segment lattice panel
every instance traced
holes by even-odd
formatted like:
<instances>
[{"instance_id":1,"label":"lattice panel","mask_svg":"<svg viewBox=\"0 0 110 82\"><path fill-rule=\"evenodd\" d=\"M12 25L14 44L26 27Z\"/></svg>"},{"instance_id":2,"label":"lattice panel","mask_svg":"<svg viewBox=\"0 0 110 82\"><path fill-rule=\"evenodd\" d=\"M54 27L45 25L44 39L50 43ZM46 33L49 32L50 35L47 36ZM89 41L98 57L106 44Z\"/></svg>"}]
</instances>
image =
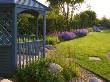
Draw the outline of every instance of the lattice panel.
<instances>
[{"instance_id":1,"label":"lattice panel","mask_svg":"<svg viewBox=\"0 0 110 82\"><path fill-rule=\"evenodd\" d=\"M0 11L0 45L10 45L13 43L11 41L12 37L11 33L12 25L12 21L11 12L6 12Z\"/></svg>"}]
</instances>

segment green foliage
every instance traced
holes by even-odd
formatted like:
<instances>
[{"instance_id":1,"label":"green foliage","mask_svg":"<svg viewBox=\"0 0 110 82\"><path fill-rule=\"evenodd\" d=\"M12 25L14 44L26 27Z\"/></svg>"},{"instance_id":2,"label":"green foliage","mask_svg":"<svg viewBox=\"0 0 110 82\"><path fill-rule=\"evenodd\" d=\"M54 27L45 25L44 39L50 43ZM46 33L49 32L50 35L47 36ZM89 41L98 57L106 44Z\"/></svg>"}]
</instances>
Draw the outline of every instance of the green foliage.
<instances>
[{"instance_id":1,"label":"green foliage","mask_svg":"<svg viewBox=\"0 0 110 82\"><path fill-rule=\"evenodd\" d=\"M73 78L77 76L76 68L75 63L73 59L69 60L68 58L60 58L62 57L57 55L57 57L53 57L56 55L54 53L54 56L50 57L51 60L58 64L63 68L62 72L61 72L65 80L65 82L67 82L71 80Z\"/></svg>"},{"instance_id":2,"label":"green foliage","mask_svg":"<svg viewBox=\"0 0 110 82\"><path fill-rule=\"evenodd\" d=\"M88 11L81 12L81 13L74 16L74 19L72 23L73 27L78 28L85 28L93 26L94 23L96 19L96 13L94 11L86 10Z\"/></svg>"},{"instance_id":3,"label":"green foliage","mask_svg":"<svg viewBox=\"0 0 110 82\"><path fill-rule=\"evenodd\" d=\"M97 21L96 24L98 24L96 25L101 24L99 25L105 28L110 28L110 19L108 19L104 17L102 19Z\"/></svg>"},{"instance_id":4,"label":"green foliage","mask_svg":"<svg viewBox=\"0 0 110 82\"><path fill-rule=\"evenodd\" d=\"M64 25L64 21L63 16L58 13L53 11L49 11L48 13L47 11L47 32L56 31L61 31L63 29Z\"/></svg>"},{"instance_id":5,"label":"green foliage","mask_svg":"<svg viewBox=\"0 0 110 82\"><path fill-rule=\"evenodd\" d=\"M22 13L24 14L20 14L18 17L17 24L18 22L18 30L19 34L35 34L36 32L36 20L34 16L30 14Z\"/></svg>"},{"instance_id":6,"label":"green foliage","mask_svg":"<svg viewBox=\"0 0 110 82\"><path fill-rule=\"evenodd\" d=\"M18 30L19 34L36 34L36 17L30 14L24 13L23 13L19 15L18 18L17 23L18 21ZM46 15L47 19L46 18L47 22L46 25L47 23L47 33L53 31L57 31L55 30L60 31L63 29L64 25L64 21L63 16L58 13L57 9L50 11L48 11ZM39 33L39 35L42 35L43 33L43 18L40 14L38 20L38 25L39 29L38 27Z\"/></svg>"},{"instance_id":7,"label":"green foliage","mask_svg":"<svg viewBox=\"0 0 110 82\"><path fill-rule=\"evenodd\" d=\"M60 73L54 73L48 70L48 66L47 66L50 61L46 59L39 59L39 60L32 62L25 66L27 67L23 68L17 68L17 70L16 74L18 78L18 82L64 82L64 78L62 74Z\"/></svg>"},{"instance_id":8,"label":"green foliage","mask_svg":"<svg viewBox=\"0 0 110 82\"><path fill-rule=\"evenodd\" d=\"M46 14L46 22L47 30L46 28L47 33L55 31L61 31L63 29L64 25L64 20L62 15L61 15L57 12L53 10L52 11L48 11ZM40 33L44 32L42 31L43 29L43 20L42 16L39 16L39 26L38 24Z\"/></svg>"},{"instance_id":9,"label":"green foliage","mask_svg":"<svg viewBox=\"0 0 110 82\"><path fill-rule=\"evenodd\" d=\"M58 5L66 3L75 4L81 3L85 0L55 0L57 1L51 0L46 0L48 1L53 5L55 5L60 4Z\"/></svg>"},{"instance_id":10,"label":"green foliage","mask_svg":"<svg viewBox=\"0 0 110 82\"><path fill-rule=\"evenodd\" d=\"M73 57L73 61L74 60L81 65L86 68L103 77L109 80L110 80L110 61L109 56L107 59L107 54L110 50L110 30L104 30L101 32L90 32L88 35L88 36L80 38L79 38L72 40L64 42L60 42L62 43L56 45L56 57L60 56L61 58L65 58L69 57L69 59L72 59ZM91 56L96 56L100 58L102 59L99 61L89 60L90 55ZM68 50L68 47L70 47L70 50ZM68 55L68 52L70 52L70 55ZM79 73L77 70L78 74L79 76ZM53 54L52 57L54 57ZM60 61L61 63L61 60Z\"/></svg>"},{"instance_id":11,"label":"green foliage","mask_svg":"<svg viewBox=\"0 0 110 82\"><path fill-rule=\"evenodd\" d=\"M59 62L56 58L56 61L54 61L51 59L47 59L41 58L41 59L31 62L24 67L25 68L19 68L18 66L16 73L17 79L18 77L18 82L66 82L73 78L75 76L75 72L73 70L74 64L68 64L68 65L64 62ZM52 61L59 64L61 67L62 65L63 70L60 72L53 72L48 70L48 65L51 61L52 63ZM67 67L68 66L70 67Z\"/></svg>"},{"instance_id":12,"label":"green foliage","mask_svg":"<svg viewBox=\"0 0 110 82\"><path fill-rule=\"evenodd\" d=\"M76 75L71 66L67 66L69 67L65 67L62 73L63 73L64 77L66 81L67 82L71 79L75 77Z\"/></svg>"},{"instance_id":13,"label":"green foliage","mask_svg":"<svg viewBox=\"0 0 110 82\"><path fill-rule=\"evenodd\" d=\"M83 0L46 0L49 1L50 5L50 8L53 10L57 8L57 14L61 14L63 18L63 22L65 22L63 24L61 23L59 24L63 25L63 31L64 30L70 30L71 28L70 23L73 17L74 9L78 8L79 4L83 3L85 1ZM54 10L54 12L55 12L55 11Z\"/></svg>"},{"instance_id":14,"label":"green foliage","mask_svg":"<svg viewBox=\"0 0 110 82\"><path fill-rule=\"evenodd\" d=\"M60 41L57 36L47 36L46 40L46 44L49 44L54 45L58 43L59 41L60 43Z\"/></svg>"}]
</instances>

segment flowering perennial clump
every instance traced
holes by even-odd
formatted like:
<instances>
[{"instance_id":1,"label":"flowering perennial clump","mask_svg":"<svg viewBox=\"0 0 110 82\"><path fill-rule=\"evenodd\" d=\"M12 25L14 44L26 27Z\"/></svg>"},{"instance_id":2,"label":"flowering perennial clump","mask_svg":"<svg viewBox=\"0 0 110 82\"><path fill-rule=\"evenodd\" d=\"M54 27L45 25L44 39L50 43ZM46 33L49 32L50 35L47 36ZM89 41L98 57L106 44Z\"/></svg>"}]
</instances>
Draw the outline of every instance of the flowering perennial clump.
<instances>
[{"instance_id":1,"label":"flowering perennial clump","mask_svg":"<svg viewBox=\"0 0 110 82\"><path fill-rule=\"evenodd\" d=\"M51 32L47 34L52 37L58 37L60 40L69 40L73 39L77 37L86 36L88 33L88 29L77 29L73 32L67 32L69 31L61 32ZM53 41L51 40L49 39L49 41ZM52 38L52 39L53 39L54 38Z\"/></svg>"},{"instance_id":2,"label":"flowering perennial clump","mask_svg":"<svg viewBox=\"0 0 110 82\"><path fill-rule=\"evenodd\" d=\"M88 33L88 29L78 29L73 32L66 32L68 31L64 32L59 32L58 35L59 38L65 40L70 40L80 36L86 36Z\"/></svg>"},{"instance_id":3,"label":"flowering perennial clump","mask_svg":"<svg viewBox=\"0 0 110 82\"><path fill-rule=\"evenodd\" d=\"M78 36L86 36L88 34L88 30L86 29L77 29L74 33Z\"/></svg>"},{"instance_id":4,"label":"flowering perennial clump","mask_svg":"<svg viewBox=\"0 0 110 82\"><path fill-rule=\"evenodd\" d=\"M65 40L69 40L75 38L76 36L76 34L72 32L62 32L58 34L58 37Z\"/></svg>"}]
</instances>

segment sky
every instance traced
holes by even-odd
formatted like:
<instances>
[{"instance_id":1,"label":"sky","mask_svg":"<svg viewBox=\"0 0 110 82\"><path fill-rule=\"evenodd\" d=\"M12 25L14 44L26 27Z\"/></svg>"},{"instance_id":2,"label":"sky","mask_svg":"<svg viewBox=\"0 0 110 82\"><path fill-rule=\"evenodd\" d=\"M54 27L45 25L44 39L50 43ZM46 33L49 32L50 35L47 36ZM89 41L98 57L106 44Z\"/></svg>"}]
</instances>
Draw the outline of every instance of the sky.
<instances>
[{"instance_id":1,"label":"sky","mask_svg":"<svg viewBox=\"0 0 110 82\"><path fill-rule=\"evenodd\" d=\"M79 10L80 12L86 10L87 9L87 5L90 5L91 6L91 10L95 11L97 15L98 19L99 18L105 17L110 18L110 0L85 0L85 1L84 5L83 3L80 9ZM45 1L47 0L37 0L40 2L44 4L46 4Z\"/></svg>"}]
</instances>

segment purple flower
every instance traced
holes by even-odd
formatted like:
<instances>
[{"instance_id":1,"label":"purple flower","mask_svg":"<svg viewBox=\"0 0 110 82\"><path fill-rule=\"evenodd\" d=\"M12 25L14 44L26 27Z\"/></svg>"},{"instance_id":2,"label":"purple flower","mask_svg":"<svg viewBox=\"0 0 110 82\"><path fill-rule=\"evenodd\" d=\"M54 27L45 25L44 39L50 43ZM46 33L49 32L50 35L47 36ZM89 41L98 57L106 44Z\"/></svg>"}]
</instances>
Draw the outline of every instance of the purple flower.
<instances>
[{"instance_id":1,"label":"purple flower","mask_svg":"<svg viewBox=\"0 0 110 82\"><path fill-rule=\"evenodd\" d=\"M65 40L69 40L75 38L76 36L76 34L72 32L62 32L58 34L58 37Z\"/></svg>"},{"instance_id":2,"label":"purple flower","mask_svg":"<svg viewBox=\"0 0 110 82\"><path fill-rule=\"evenodd\" d=\"M88 34L88 30L86 29L77 29L74 33L79 36L86 36Z\"/></svg>"}]
</instances>

